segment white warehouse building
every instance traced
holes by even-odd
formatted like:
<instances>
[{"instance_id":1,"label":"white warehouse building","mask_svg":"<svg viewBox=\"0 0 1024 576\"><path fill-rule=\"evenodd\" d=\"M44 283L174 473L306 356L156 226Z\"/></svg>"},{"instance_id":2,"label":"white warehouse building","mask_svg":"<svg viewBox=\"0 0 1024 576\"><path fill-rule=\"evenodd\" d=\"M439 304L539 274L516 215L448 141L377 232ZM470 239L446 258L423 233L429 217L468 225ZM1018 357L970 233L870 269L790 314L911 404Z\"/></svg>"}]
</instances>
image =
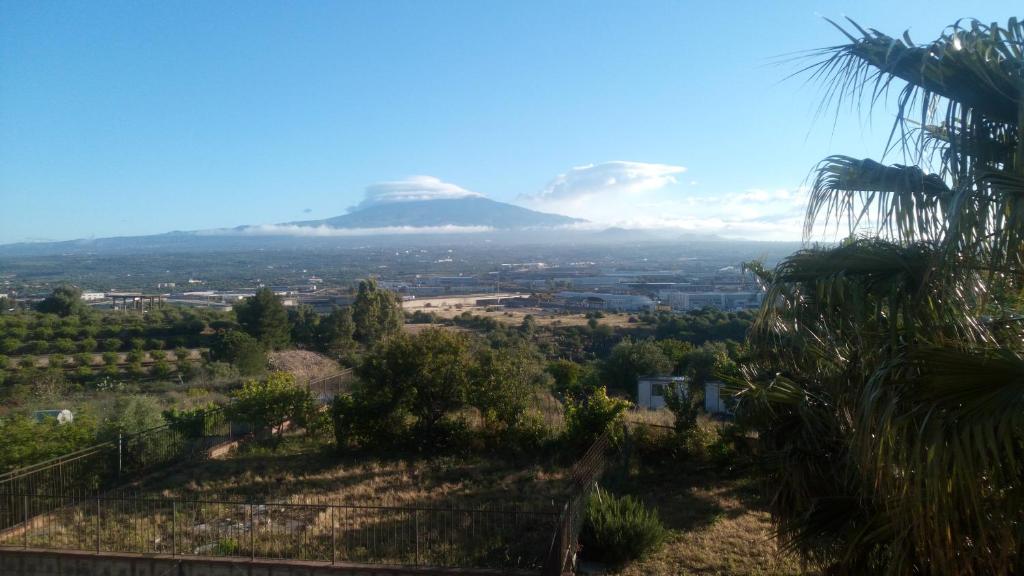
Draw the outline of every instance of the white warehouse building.
<instances>
[{"instance_id":1,"label":"white warehouse building","mask_svg":"<svg viewBox=\"0 0 1024 576\"><path fill-rule=\"evenodd\" d=\"M556 298L564 303L568 307L596 310L635 312L647 311L652 312L657 308L655 302L647 296L626 294L610 294L591 292L573 292L565 291L555 294Z\"/></svg>"}]
</instances>

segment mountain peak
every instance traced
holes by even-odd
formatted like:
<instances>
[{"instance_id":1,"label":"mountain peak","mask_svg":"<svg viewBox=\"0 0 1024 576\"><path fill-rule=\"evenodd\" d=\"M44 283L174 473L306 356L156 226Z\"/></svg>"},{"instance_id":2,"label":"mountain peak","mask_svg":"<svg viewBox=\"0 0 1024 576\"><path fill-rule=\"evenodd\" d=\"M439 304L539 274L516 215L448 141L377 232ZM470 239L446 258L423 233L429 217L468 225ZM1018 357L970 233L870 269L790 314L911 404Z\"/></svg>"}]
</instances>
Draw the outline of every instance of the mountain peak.
<instances>
[{"instance_id":1,"label":"mountain peak","mask_svg":"<svg viewBox=\"0 0 1024 576\"><path fill-rule=\"evenodd\" d=\"M540 212L506 203L495 201L479 195L468 195L454 198L411 199L398 202L376 203L359 207L346 214L326 219L294 222L288 224L298 226L325 226L338 229L407 227L412 228L459 227L483 227L501 230L548 228L586 222L581 219L555 214Z\"/></svg>"}]
</instances>

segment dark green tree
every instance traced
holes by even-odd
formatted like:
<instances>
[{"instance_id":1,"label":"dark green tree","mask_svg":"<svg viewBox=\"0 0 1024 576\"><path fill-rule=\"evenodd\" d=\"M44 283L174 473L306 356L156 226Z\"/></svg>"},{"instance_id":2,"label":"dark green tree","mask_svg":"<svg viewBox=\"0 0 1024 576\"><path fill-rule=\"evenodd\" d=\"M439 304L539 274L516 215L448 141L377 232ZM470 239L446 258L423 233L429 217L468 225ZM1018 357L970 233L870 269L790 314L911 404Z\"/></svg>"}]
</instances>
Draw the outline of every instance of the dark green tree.
<instances>
[{"instance_id":1,"label":"dark green tree","mask_svg":"<svg viewBox=\"0 0 1024 576\"><path fill-rule=\"evenodd\" d=\"M640 376L666 375L672 373L674 367L672 362L665 354L661 347L652 339L636 341L627 338L614 347L602 367L602 376L605 382L610 389L626 392L635 395L637 382Z\"/></svg>"},{"instance_id":2,"label":"dark green tree","mask_svg":"<svg viewBox=\"0 0 1024 576\"><path fill-rule=\"evenodd\" d=\"M48 296L43 300L37 304L36 309L42 313L55 314L64 317L80 313L85 307L84 303L81 298L82 294L81 290L72 286L59 286Z\"/></svg>"},{"instance_id":3,"label":"dark green tree","mask_svg":"<svg viewBox=\"0 0 1024 576\"><path fill-rule=\"evenodd\" d=\"M265 348L254 338L244 332L234 330L218 334L211 344L210 351L210 359L215 362L227 362L233 364L243 376L259 375L266 369L267 359Z\"/></svg>"},{"instance_id":4,"label":"dark green tree","mask_svg":"<svg viewBox=\"0 0 1024 576\"><path fill-rule=\"evenodd\" d=\"M346 308L334 308L331 313L322 319L318 325L316 339L319 347L322 351L337 357L342 357L352 352L356 345L354 338L355 326L352 317L352 309Z\"/></svg>"},{"instance_id":5,"label":"dark green tree","mask_svg":"<svg viewBox=\"0 0 1024 576\"><path fill-rule=\"evenodd\" d=\"M392 292L379 288L375 280L371 278L361 282L355 299L352 306L352 318L355 325L354 338L364 345L371 346L377 342L400 331L404 318L401 306Z\"/></svg>"},{"instance_id":6,"label":"dark green tree","mask_svg":"<svg viewBox=\"0 0 1024 576\"><path fill-rule=\"evenodd\" d=\"M269 349L275 350L283 348L288 345L290 338L290 331L288 315L280 299L268 288L261 288L251 297L247 298L233 308L239 324L245 332L252 336Z\"/></svg>"},{"instance_id":7,"label":"dark green tree","mask_svg":"<svg viewBox=\"0 0 1024 576\"><path fill-rule=\"evenodd\" d=\"M320 322L320 316L308 305L300 305L287 311L290 328L291 341L309 347L315 346L317 342L318 326Z\"/></svg>"}]
</instances>

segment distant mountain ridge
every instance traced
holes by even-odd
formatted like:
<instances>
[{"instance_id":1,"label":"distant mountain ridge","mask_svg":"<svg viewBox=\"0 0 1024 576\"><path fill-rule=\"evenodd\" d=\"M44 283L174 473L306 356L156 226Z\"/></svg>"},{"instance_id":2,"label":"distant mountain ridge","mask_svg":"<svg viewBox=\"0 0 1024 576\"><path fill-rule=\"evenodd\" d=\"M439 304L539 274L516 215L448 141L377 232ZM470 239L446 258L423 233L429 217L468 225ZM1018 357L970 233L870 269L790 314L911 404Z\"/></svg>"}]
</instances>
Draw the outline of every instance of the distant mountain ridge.
<instances>
[{"instance_id":1,"label":"distant mountain ridge","mask_svg":"<svg viewBox=\"0 0 1024 576\"><path fill-rule=\"evenodd\" d=\"M332 218L265 225L245 225L229 228L195 231L178 231L142 236L97 238L50 242L34 242L0 245L0 255L14 256L69 253L156 252L172 252L233 250L324 245L330 243L365 241L369 239L408 238L414 235L423 242L439 241L448 235L442 232L485 232L507 236L530 230L534 235L561 234L563 227L588 221L563 215L540 212L478 196L416 200L373 204Z\"/></svg>"},{"instance_id":2,"label":"distant mountain ridge","mask_svg":"<svg viewBox=\"0 0 1024 576\"><path fill-rule=\"evenodd\" d=\"M484 227L502 230L554 227L586 222L582 219L556 214L540 212L478 196L469 197L421 200L376 204L342 215L325 219L286 223L297 226L325 226L342 229L408 227L427 228L448 226L469 227Z\"/></svg>"}]
</instances>

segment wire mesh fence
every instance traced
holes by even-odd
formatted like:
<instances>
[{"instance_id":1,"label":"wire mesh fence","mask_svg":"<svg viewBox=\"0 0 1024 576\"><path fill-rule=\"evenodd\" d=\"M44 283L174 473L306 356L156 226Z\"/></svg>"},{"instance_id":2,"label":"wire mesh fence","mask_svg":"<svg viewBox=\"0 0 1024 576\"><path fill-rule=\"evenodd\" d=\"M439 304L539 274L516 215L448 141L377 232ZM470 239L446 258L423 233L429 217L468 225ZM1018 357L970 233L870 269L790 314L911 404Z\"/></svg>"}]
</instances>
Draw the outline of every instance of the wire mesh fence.
<instances>
[{"instance_id":1,"label":"wire mesh fence","mask_svg":"<svg viewBox=\"0 0 1024 576\"><path fill-rule=\"evenodd\" d=\"M131 436L125 436L81 450L0 475L0 531L24 521L25 514L32 516L46 512L45 504L59 501L41 499L34 501L28 510L23 496L44 495L50 498L77 500L90 497L180 462L191 461L203 456L212 445L228 440L240 430L227 421L222 409L216 408L203 412L202 416L186 427L169 424L156 427Z\"/></svg>"},{"instance_id":2,"label":"wire mesh fence","mask_svg":"<svg viewBox=\"0 0 1024 576\"><path fill-rule=\"evenodd\" d=\"M213 556L393 565L520 569L555 575L573 569L588 496L607 465L611 441L607 433L599 437L573 466L569 474L569 496L560 508L536 508L518 504L498 504L473 508L361 506L319 502L302 504L156 498L112 490L153 471L204 456L211 446L252 430L230 421L219 407L184 425L165 425L0 475L0 547L191 556ZM310 383L310 390L322 400L346 392L347 375L342 374Z\"/></svg>"},{"instance_id":3,"label":"wire mesh fence","mask_svg":"<svg viewBox=\"0 0 1024 576\"><path fill-rule=\"evenodd\" d=\"M330 404L338 396L350 393L353 372L350 368L341 372L308 382L307 387L310 392L316 400L322 404Z\"/></svg>"},{"instance_id":4,"label":"wire mesh fence","mask_svg":"<svg viewBox=\"0 0 1024 576\"><path fill-rule=\"evenodd\" d=\"M557 511L513 505L467 508L355 506L329 503L309 504L271 504L205 500L183 500L137 497L105 497L79 498L20 494L26 516L18 527L0 532L0 546L83 551L317 561L326 563L345 562L384 565L412 565L539 570L546 559L546 551L559 517Z\"/></svg>"},{"instance_id":5,"label":"wire mesh fence","mask_svg":"<svg viewBox=\"0 0 1024 576\"><path fill-rule=\"evenodd\" d=\"M543 569L544 576L558 576L566 572L572 572L575 566L576 556L579 546L579 538L585 518L587 501L591 493L604 471L608 461L608 454L612 444L610 434L606 431L595 441L574 465L569 475L570 485L570 494L559 515L557 526Z\"/></svg>"}]
</instances>

